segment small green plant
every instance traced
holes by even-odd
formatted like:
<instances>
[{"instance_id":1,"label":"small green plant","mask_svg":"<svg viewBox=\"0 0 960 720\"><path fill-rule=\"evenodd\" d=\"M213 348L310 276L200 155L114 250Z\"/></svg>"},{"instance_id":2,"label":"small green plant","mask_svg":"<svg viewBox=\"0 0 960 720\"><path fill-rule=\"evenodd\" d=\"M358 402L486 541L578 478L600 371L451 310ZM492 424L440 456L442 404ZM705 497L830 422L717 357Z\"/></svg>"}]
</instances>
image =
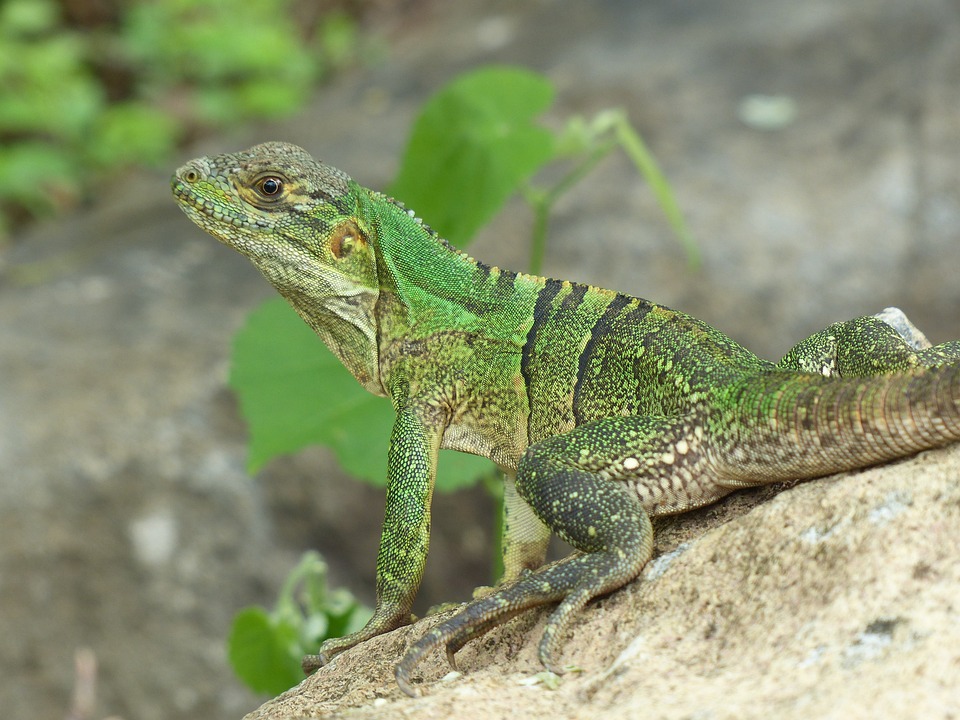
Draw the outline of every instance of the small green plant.
<instances>
[{"instance_id":1,"label":"small green plant","mask_svg":"<svg viewBox=\"0 0 960 720\"><path fill-rule=\"evenodd\" d=\"M549 212L557 201L611 152L622 147L654 190L672 228L686 247L691 265L697 262L696 251L671 192L654 159L622 111L604 111L592 119L572 118L561 133L552 132L535 121L552 103L553 89L544 77L518 68L488 67L458 77L427 101L413 127L398 176L388 191L427 220L438 233L463 248L514 193L522 193L535 213L530 246L530 271L538 272L543 261ZM250 430L248 469L255 471L272 458L315 443L329 447L349 475L379 485L385 484L387 443L393 421L391 403L367 393L283 300L277 297L254 311L235 338L230 384L235 389ZM450 451L441 451L436 489L449 491L492 478L497 471L489 460ZM292 669L287 653L269 648L288 648L293 631L258 619L263 673L271 656ZM567 170L554 185L543 188L531 184L531 177L553 161L567 163ZM269 628L276 628L278 638L267 641ZM495 552L495 575L499 575L499 552ZM497 493L502 484L486 482ZM231 648L243 641L235 636Z\"/></svg>"},{"instance_id":2,"label":"small green plant","mask_svg":"<svg viewBox=\"0 0 960 720\"><path fill-rule=\"evenodd\" d=\"M8 0L0 5L0 238L15 221L64 210L79 202L94 181L119 168L135 165L156 165L166 161L180 142L201 130L222 127L254 118L283 116L299 109L330 69L353 60L356 36L355 24L343 15L321 16L306 24L294 15L307 7L292 0L168 0L115 4L110 19L93 28L69 27L56 0Z\"/></svg>"},{"instance_id":3,"label":"small green plant","mask_svg":"<svg viewBox=\"0 0 960 720\"><path fill-rule=\"evenodd\" d=\"M307 552L285 581L272 612L254 606L243 609L235 616L228 644L229 658L235 672L253 691L277 695L304 679L300 664L303 655L314 651L325 638L340 636L361 628L371 614L371 610L361 604L345 589L330 590L327 586L327 566L318 553Z\"/></svg>"}]
</instances>

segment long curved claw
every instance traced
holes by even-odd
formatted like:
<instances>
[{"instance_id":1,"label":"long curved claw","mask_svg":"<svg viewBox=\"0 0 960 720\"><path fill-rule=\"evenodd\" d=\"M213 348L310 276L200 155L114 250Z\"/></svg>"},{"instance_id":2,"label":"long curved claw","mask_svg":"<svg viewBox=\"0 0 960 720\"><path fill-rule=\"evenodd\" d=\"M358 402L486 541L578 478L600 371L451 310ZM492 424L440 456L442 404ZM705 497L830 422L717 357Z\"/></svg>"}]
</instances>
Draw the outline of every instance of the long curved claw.
<instances>
[{"instance_id":1,"label":"long curved claw","mask_svg":"<svg viewBox=\"0 0 960 720\"><path fill-rule=\"evenodd\" d=\"M448 663L453 671L459 671L456 663L455 654L462 646L462 644L457 645L453 643L448 643L446 646L446 656Z\"/></svg>"},{"instance_id":2,"label":"long curved claw","mask_svg":"<svg viewBox=\"0 0 960 720\"><path fill-rule=\"evenodd\" d=\"M410 683L410 676L426 654L444 643L445 635L443 628L448 621L434 628L412 645L395 668L395 678L402 691L409 696L416 697L417 692Z\"/></svg>"},{"instance_id":3,"label":"long curved claw","mask_svg":"<svg viewBox=\"0 0 960 720\"><path fill-rule=\"evenodd\" d=\"M559 633L549 633L550 627L548 624L541 638L538 648L538 659L546 670L560 676L565 672L563 668L555 663L554 658L556 654L557 637Z\"/></svg>"},{"instance_id":4,"label":"long curved claw","mask_svg":"<svg viewBox=\"0 0 960 720\"><path fill-rule=\"evenodd\" d=\"M425 656L435 649L444 646L448 662L456 670L454 654L470 640L486 632L526 609L561 599L567 589L552 587L550 583L532 574L512 585L501 589L469 604L461 611L439 624L413 644L396 667L395 676L400 687L407 695L416 696L416 691L410 682L410 676Z\"/></svg>"},{"instance_id":5,"label":"long curved claw","mask_svg":"<svg viewBox=\"0 0 960 720\"><path fill-rule=\"evenodd\" d=\"M402 692L411 697L417 697L421 693L410 683L410 674L419 663L424 655L442 642L442 635L438 634L436 638L431 638L432 632L416 643L395 668L395 679ZM447 662L454 671L458 670L454 654L464 645L466 641L458 642L450 641L445 646ZM429 638L430 642L423 642Z\"/></svg>"}]
</instances>

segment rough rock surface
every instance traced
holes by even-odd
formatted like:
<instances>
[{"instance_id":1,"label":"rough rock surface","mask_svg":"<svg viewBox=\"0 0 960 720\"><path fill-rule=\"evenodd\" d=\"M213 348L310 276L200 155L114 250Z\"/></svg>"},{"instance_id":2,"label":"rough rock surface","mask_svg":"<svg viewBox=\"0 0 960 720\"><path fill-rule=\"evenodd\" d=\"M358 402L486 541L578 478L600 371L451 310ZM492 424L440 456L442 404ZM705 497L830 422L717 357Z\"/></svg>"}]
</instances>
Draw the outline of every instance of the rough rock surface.
<instances>
[{"instance_id":1,"label":"rough rock surface","mask_svg":"<svg viewBox=\"0 0 960 720\"><path fill-rule=\"evenodd\" d=\"M392 665L408 644L434 622L431 618L353 649L292 690L246 716L246 720L285 720L339 716L376 719L473 717L479 720L525 717L577 718L782 718L956 718L960 712L960 565L957 561L957 538L960 531L960 448L954 447L888 466L797 485L744 513L753 500L742 496L679 521L658 541L658 555L636 583L589 606L568 636L563 657L583 670L565 675L556 690L537 682L536 646L543 614L520 618L470 644L457 655L461 676L449 676L440 652L423 666L422 697L409 699L393 684Z\"/></svg>"},{"instance_id":2,"label":"rough rock surface","mask_svg":"<svg viewBox=\"0 0 960 720\"><path fill-rule=\"evenodd\" d=\"M431 91L460 71L488 62L520 63L546 73L557 85L557 103L546 123L615 106L624 107L662 163L701 246L704 266L693 275L647 190L622 158L612 158L561 204L551 224L546 272L648 297L700 316L769 358L829 322L899 304L936 341L960 337L960 122L960 9L953 0L898 3L772 0L608 1L420 0L379 21L388 61L356 69L329 87L296 119L224 133L187 153L223 152L273 138L297 142L373 187L391 179L414 111ZM243 691L225 664L224 639L235 610L254 602L269 605L303 548L318 547L329 561L335 584L345 584L370 602L382 493L342 478L328 454L314 449L272 464L252 480L244 471L244 430L225 382L231 337L249 311L273 292L246 261L193 228L173 204L167 181L176 161L166 171L105 178L90 210L31 230L0 258L0 707L9 718L63 717L69 704L75 647L90 647L99 661L98 714L137 720L240 717L263 700ZM674 568L655 583L639 583L587 613L567 649L588 671L553 693L512 684L489 701L490 712L522 695L544 703L590 701L590 713L615 715L631 696L651 712L742 705L761 680L779 701L824 710L821 688L851 685L857 668L887 668L885 692L861 691L865 705L898 696L917 709L946 698L930 689L944 673L956 672L956 619L928 625L960 596L947 554L957 533L935 518L953 506L917 500L939 487L947 499L960 474L946 464L932 491L920 478L934 456L893 467L899 478L870 502L855 499L873 483L858 477L828 486L833 505L792 506L817 486L797 488L772 501L797 524L769 544L736 539L743 558L732 576ZM482 492L436 498L431 559L418 607L469 597L471 587L488 582L490 518ZM809 527L833 528L833 513L854 518L906 491L915 503L890 523L913 519L916 531L904 536L878 524L874 541L851 545L841 564L801 563L813 591L835 581L825 598L848 598L799 610L802 586L791 584L787 596L760 591L798 574L777 560ZM537 671L523 620L462 651L470 676L449 688L454 694ZM470 246L475 256L504 267L524 268L530 216L517 202ZM899 544L915 536L935 571L905 571L874 590L890 604L859 598L851 567L888 564L883 543ZM760 131L738 120L738 105L751 94L787 94L798 106L795 121L776 131ZM781 604L783 625L753 665L729 648L761 645L749 619ZM649 682L685 672L695 677L655 705L642 703ZM430 696L396 708L442 707L439 665L427 667ZM386 678L404 633L365 648L385 647L375 676ZM720 640L702 657L689 645L712 624ZM720 603L697 589L704 580L732 583ZM920 593L916 605L900 607L892 594L901 584ZM352 704L393 686L381 679L345 700ZM717 510L678 525L693 539ZM789 636L805 612L824 622ZM634 657L599 679L617 656L630 646ZM944 656L920 669L918 654L933 649ZM351 656L338 661L340 683L363 680L342 671ZM806 550L826 555L832 536ZM647 629L651 622L666 623L664 636ZM939 606L926 594L944 589ZM693 562L694 546L676 562ZM598 620L616 608L624 617Z\"/></svg>"}]
</instances>

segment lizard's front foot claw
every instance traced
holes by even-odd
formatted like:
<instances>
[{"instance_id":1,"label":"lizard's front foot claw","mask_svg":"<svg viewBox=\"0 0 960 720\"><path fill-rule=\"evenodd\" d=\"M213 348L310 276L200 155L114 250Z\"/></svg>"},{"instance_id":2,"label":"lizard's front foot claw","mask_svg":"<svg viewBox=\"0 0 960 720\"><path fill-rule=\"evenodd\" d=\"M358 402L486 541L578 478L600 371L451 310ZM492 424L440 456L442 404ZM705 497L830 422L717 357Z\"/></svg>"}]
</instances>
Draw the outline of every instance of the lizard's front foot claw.
<instances>
[{"instance_id":1,"label":"lizard's front foot claw","mask_svg":"<svg viewBox=\"0 0 960 720\"><path fill-rule=\"evenodd\" d=\"M328 664L338 655L375 635L376 633L367 634L362 632L335 638L329 638L322 643L317 654L309 654L302 657L301 668L305 674L309 675Z\"/></svg>"}]
</instances>

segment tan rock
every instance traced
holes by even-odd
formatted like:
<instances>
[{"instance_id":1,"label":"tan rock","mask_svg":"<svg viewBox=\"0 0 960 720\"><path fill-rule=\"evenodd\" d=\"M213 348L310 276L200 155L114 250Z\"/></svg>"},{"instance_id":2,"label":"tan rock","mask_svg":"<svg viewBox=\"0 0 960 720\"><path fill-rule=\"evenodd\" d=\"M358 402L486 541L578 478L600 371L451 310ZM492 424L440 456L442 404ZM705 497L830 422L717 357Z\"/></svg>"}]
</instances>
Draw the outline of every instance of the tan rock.
<instances>
[{"instance_id":1,"label":"tan rock","mask_svg":"<svg viewBox=\"0 0 960 720\"><path fill-rule=\"evenodd\" d=\"M536 643L544 613L532 612L469 644L457 657L463 675L443 679L448 670L439 653L422 666L423 696L414 700L401 694L392 680L392 667L407 645L436 620L431 618L355 648L294 689L248 715L246 720L275 720L348 714L352 718L645 718L945 718L960 714L960 449L955 447L874 469L800 484L752 507L765 493L744 492L718 505L673 520L659 536L658 555L638 581L587 608L564 645L564 660L583 669L564 676L554 691L537 681Z\"/></svg>"}]
</instances>

